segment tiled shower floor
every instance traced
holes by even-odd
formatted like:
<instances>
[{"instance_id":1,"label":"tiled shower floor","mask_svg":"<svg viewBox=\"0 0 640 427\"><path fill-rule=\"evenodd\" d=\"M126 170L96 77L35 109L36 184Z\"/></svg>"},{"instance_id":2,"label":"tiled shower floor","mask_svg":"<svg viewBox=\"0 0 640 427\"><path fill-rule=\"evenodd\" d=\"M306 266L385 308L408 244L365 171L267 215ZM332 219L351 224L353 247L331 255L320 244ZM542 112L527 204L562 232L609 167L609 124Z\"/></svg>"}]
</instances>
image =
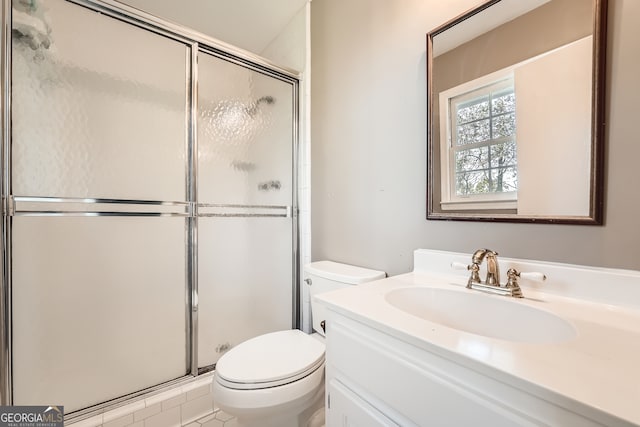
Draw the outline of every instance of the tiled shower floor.
<instances>
[{"instance_id":1,"label":"tiled shower floor","mask_svg":"<svg viewBox=\"0 0 640 427\"><path fill-rule=\"evenodd\" d=\"M206 416L191 423L186 425L185 427L236 427L236 419L230 415L220 410L218 410L213 413Z\"/></svg>"}]
</instances>

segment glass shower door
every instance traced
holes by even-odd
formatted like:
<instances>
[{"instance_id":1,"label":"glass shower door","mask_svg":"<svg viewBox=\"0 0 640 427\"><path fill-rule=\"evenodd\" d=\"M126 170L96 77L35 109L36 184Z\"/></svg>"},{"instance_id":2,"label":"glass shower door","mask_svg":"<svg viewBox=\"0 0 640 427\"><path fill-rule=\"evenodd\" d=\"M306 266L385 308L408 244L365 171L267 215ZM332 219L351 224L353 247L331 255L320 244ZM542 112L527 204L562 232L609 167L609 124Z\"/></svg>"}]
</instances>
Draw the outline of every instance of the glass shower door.
<instances>
[{"instance_id":1,"label":"glass shower door","mask_svg":"<svg viewBox=\"0 0 640 427\"><path fill-rule=\"evenodd\" d=\"M198 367L213 365L227 349L259 334L291 328L293 323L294 249L294 220L293 216L294 194L294 85L256 70L201 51L198 60L198 267Z\"/></svg>"},{"instance_id":2,"label":"glass shower door","mask_svg":"<svg viewBox=\"0 0 640 427\"><path fill-rule=\"evenodd\" d=\"M12 362L13 405L63 404L68 413L184 376L188 370L186 254L188 204L186 198L186 77L190 71L188 46L63 0L40 2L13 2L12 86L11 191ZM30 39L24 26L39 19L50 27L50 33Z\"/></svg>"},{"instance_id":3,"label":"glass shower door","mask_svg":"<svg viewBox=\"0 0 640 427\"><path fill-rule=\"evenodd\" d=\"M210 369L227 349L258 334L291 328L297 319L297 231L295 179L298 81L293 74L258 59L194 41L192 32L173 32L176 27L130 15L110 2L52 0L33 2L15 0L4 4L12 7L11 50L4 61L6 82L11 83L2 154L3 245L0 315L8 320L0 331L0 401L15 405L62 404L71 420L94 414Z\"/></svg>"}]
</instances>

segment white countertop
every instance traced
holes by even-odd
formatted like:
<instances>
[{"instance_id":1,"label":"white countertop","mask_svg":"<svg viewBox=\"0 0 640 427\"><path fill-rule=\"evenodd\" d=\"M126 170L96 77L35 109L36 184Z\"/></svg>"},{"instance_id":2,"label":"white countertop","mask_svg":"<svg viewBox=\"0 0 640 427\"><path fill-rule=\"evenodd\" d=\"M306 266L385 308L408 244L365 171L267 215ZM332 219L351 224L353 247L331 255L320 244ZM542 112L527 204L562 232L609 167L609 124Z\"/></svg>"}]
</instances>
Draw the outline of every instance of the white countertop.
<instances>
[{"instance_id":1,"label":"white countertop","mask_svg":"<svg viewBox=\"0 0 640 427\"><path fill-rule=\"evenodd\" d=\"M424 271L414 272L319 295L318 299L333 310L347 315L359 321L411 344L439 354L484 373L508 382L524 390L553 401L562 400L564 405L579 411L590 411L585 405L640 426L640 309L583 300L523 288L526 298L513 300L518 303L549 311L570 322L577 330L577 337L561 343L532 343L508 341L474 334L447 327L404 312L385 301L385 294L392 289L416 286L438 287L463 292L479 292L464 288L467 280L459 275L430 274ZM490 298L509 298L489 294Z\"/></svg>"}]
</instances>

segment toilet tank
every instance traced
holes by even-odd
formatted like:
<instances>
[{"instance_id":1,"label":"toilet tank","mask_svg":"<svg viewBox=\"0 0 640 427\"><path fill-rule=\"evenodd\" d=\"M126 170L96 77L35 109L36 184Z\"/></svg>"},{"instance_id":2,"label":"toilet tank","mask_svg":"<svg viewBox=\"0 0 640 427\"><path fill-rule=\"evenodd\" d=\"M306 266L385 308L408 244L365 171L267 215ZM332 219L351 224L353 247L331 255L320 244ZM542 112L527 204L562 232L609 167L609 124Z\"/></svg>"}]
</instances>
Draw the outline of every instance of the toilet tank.
<instances>
[{"instance_id":1,"label":"toilet tank","mask_svg":"<svg viewBox=\"0 0 640 427\"><path fill-rule=\"evenodd\" d=\"M321 325L325 318L325 308L321 305L315 302L315 295L322 293L345 288L363 283L381 279L386 277L386 273L381 271L373 270L356 266L329 261L319 261L308 264L305 268L306 275L305 284L308 288L311 302L311 314L313 330L324 336L325 332Z\"/></svg>"}]
</instances>

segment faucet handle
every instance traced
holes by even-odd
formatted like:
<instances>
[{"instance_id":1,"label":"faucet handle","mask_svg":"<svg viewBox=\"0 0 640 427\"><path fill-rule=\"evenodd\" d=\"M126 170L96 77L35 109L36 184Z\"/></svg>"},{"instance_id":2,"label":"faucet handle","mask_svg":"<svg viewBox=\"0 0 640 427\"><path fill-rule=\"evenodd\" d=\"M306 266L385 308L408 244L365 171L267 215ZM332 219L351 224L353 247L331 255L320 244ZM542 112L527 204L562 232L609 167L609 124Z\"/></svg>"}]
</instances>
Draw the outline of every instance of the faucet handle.
<instances>
[{"instance_id":1,"label":"faucet handle","mask_svg":"<svg viewBox=\"0 0 640 427\"><path fill-rule=\"evenodd\" d=\"M522 298L523 296L522 291L518 283L518 277L540 282L546 280L546 276L542 273L536 272L519 272L513 268L510 268L507 272L508 279L505 288L510 289L511 294L512 296Z\"/></svg>"},{"instance_id":2,"label":"faucet handle","mask_svg":"<svg viewBox=\"0 0 640 427\"><path fill-rule=\"evenodd\" d=\"M479 275L479 270L480 268L478 263L473 262L472 264L468 265L458 262L453 262L450 264L452 269L461 270L469 270L471 273L467 283L467 288L470 288L472 284L476 283L480 285L481 281Z\"/></svg>"},{"instance_id":3,"label":"faucet handle","mask_svg":"<svg viewBox=\"0 0 640 427\"><path fill-rule=\"evenodd\" d=\"M546 276L542 273L538 272L519 272L513 268L510 268L507 272L508 279L506 287L512 287L517 284L517 279L518 277L538 282L542 282L546 280Z\"/></svg>"},{"instance_id":4,"label":"faucet handle","mask_svg":"<svg viewBox=\"0 0 640 427\"><path fill-rule=\"evenodd\" d=\"M509 268L507 272L507 282L505 288L511 292L511 296L518 298L523 298L522 291L518 283L517 278L521 276L519 272L513 268Z\"/></svg>"},{"instance_id":5,"label":"faucet handle","mask_svg":"<svg viewBox=\"0 0 640 427\"><path fill-rule=\"evenodd\" d=\"M518 273L518 276L524 279L528 279L537 282L542 282L546 280L547 278L545 274L538 272L520 272L522 273Z\"/></svg>"},{"instance_id":6,"label":"faucet handle","mask_svg":"<svg viewBox=\"0 0 640 427\"><path fill-rule=\"evenodd\" d=\"M450 265L452 269L457 270L466 270L471 271L472 276L474 277L478 276L478 283L479 281L479 264L475 263L470 264L468 265L464 263L453 261Z\"/></svg>"},{"instance_id":7,"label":"faucet handle","mask_svg":"<svg viewBox=\"0 0 640 427\"><path fill-rule=\"evenodd\" d=\"M468 270L472 267L464 263L453 261L455 262L451 262L451 268L455 270Z\"/></svg>"},{"instance_id":8,"label":"faucet handle","mask_svg":"<svg viewBox=\"0 0 640 427\"><path fill-rule=\"evenodd\" d=\"M548 278L543 273L539 273L534 271L530 272L520 272L514 268L510 268L507 272L507 277L510 279L507 283L507 288L510 281L517 282L519 276L524 279L534 280L532 281L536 282L544 282Z\"/></svg>"}]
</instances>

